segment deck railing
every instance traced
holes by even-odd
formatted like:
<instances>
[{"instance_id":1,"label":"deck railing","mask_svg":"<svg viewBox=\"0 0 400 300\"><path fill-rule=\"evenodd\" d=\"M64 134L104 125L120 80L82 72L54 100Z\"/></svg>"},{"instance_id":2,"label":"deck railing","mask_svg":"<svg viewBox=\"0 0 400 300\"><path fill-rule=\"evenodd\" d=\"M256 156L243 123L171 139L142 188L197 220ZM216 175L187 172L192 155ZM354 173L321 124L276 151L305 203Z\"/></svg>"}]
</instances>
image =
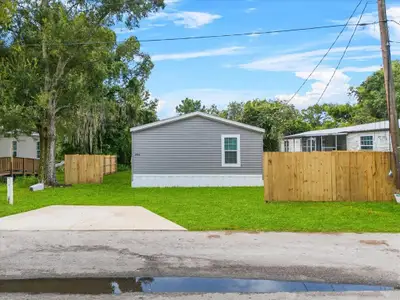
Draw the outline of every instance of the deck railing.
<instances>
[{"instance_id":1,"label":"deck railing","mask_svg":"<svg viewBox=\"0 0 400 300\"><path fill-rule=\"evenodd\" d=\"M0 176L26 175L37 175L39 171L39 159L26 158L18 157L0 157Z\"/></svg>"}]
</instances>

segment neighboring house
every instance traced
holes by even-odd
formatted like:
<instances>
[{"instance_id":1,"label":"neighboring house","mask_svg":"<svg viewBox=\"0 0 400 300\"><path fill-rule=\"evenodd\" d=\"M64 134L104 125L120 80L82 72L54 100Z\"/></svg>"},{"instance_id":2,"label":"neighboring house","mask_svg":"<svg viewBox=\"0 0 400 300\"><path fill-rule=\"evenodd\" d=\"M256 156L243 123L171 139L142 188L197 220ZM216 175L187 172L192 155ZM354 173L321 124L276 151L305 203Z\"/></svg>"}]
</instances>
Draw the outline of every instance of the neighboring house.
<instances>
[{"instance_id":1,"label":"neighboring house","mask_svg":"<svg viewBox=\"0 0 400 300\"><path fill-rule=\"evenodd\" d=\"M281 143L281 152L300 152L345 150L352 151L391 151L390 137L389 132L389 121L382 121L380 122L330 129L310 131L284 137Z\"/></svg>"},{"instance_id":2,"label":"neighboring house","mask_svg":"<svg viewBox=\"0 0 400 300\"><path fill-rule=\"evenodd\" d=\"M35 158L40 158L40 153L39 134L33 133L31 136L23 135L16 137L18 138L12 137L0 136L0 157L9 157L14 156L12 157L32 158L37 159Z\"/></svg>"},{"instance_id":3,"label":"neighboring house","mask_svg":"<svg viewBox=\"0 0 400 300\"><path fill-rule=\"evenodd\" d=\"M262 169L263 143L264 129L236 122L199 112L188 114L132 128L132 187L207 186L263 186Z\"/></svg>"}]
</instances>

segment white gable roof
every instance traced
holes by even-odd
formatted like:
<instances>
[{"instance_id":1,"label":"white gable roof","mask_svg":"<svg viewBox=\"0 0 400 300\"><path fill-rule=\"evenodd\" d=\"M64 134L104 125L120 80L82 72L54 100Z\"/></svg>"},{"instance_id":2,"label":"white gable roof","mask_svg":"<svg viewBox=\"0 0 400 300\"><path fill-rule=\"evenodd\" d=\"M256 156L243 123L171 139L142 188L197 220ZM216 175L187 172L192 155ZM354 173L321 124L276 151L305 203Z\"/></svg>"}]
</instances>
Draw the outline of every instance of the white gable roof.
<instances>
[{"instance_id":1,"label":"white gable roof","mask_svg":"<svg viewBox=\"0 0 400 300\"><path fill-rule=\"evenodd\" d=\"M389 121L381 121L379 122L372 123L350 126L346 127L318 130L310 131L292 135L286 136L285 138L307 137L316 136L339 135L345 135L349 133L360 132L372 131L376 131L389 130ZM399 124L400 126L400 119Z\"/></svg>"},{"instance_id":2,"label":"white gable roof","mask_svg":"<svg viewBox=\"0 0 400 300\"><path fill-rule=\"evenodd\" d=\"M198 116L211 120L230 125L246 129L252 131L263 133L266 131L261 128L257 127L226 119L212 115L200 112L194 112L192 113L186 114L179 116L166 119L151 123L139 126L134 127L130 129L131 132L135 132L164 125L167 124L186 119Z\"/></svg>"}]
</instances>

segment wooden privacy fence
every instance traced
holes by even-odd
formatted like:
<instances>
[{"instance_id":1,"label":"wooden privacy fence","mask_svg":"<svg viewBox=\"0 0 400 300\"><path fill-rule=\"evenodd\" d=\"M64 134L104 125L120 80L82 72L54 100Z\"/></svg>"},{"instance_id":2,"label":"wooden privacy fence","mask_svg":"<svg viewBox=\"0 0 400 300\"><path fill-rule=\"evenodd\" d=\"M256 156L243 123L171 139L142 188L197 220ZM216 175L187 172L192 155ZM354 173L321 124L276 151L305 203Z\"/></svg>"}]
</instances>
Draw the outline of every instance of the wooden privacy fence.
<instances>
[{"instance_id":1,"label":"wooden privacy fence","mask_svg":"<svg viewBox=\"0 0 400 300\"><path fill-rule=\"evenodd\" d=\"M108 155L65 155L65 166L64 164L65 172L65 179L64 177L65 184L93 183L102 183L104 175L112 174L117 172L117 161L116 156Z\"/></svg>"},{"instance_id":2,"label":"wooden privacy fence","mask_svg":"<svg viewBox=\"0 0 400 300\"><path fill-rule=\"evenodd\" d=\"M116 173L117 167L117 159L116 155L104 155L104 167L103 165L104 173L103 171L104 175L106 175Z\"/></svg>"},{"instance_id":3,"label":"wooden privacy fence","mask_svg":"<svg viewBox=\"0 0 400 300\"><path fill-rule=\"evenodd\" d=\"M269 201L389 201L393 199L394 186L392 178L388 176L390 169L390 153L386 152L306 152L292 153L266 152L264 156L263 164L264 180L264 200Z\"/></svg>"},{"instance_id":4,"label":"wooden privacy fence","mask_svg":"<svg viewBox=\"0 0 400 300\"><path fill-rule=\"evenodd\" d=\"M0 176L26 175L37 175L39 171L39 159L26 158L16 157L10 158L12 157L0 157Z\"/></svg>"}]
</instances>

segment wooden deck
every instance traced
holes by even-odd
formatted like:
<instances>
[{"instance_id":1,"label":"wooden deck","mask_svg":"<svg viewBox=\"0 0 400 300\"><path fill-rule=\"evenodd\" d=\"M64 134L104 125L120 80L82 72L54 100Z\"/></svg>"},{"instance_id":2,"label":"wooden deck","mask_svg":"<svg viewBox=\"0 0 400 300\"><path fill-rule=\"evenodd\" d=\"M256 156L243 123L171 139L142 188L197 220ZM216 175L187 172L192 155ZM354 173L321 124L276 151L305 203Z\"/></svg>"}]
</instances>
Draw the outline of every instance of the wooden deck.
<instances>
[{"instance_id":1,"label":"wooden deck","mask_svg":"<svg viewBox=\"0 0 400 300\"><path fill-rule=\"evenodd\" d=\"M26 158L16 157L13 158L9 157L0 157L0 176L27 175L38 175L39 169L39 160L37 159Z\"/></svg>"}]
</instances>

